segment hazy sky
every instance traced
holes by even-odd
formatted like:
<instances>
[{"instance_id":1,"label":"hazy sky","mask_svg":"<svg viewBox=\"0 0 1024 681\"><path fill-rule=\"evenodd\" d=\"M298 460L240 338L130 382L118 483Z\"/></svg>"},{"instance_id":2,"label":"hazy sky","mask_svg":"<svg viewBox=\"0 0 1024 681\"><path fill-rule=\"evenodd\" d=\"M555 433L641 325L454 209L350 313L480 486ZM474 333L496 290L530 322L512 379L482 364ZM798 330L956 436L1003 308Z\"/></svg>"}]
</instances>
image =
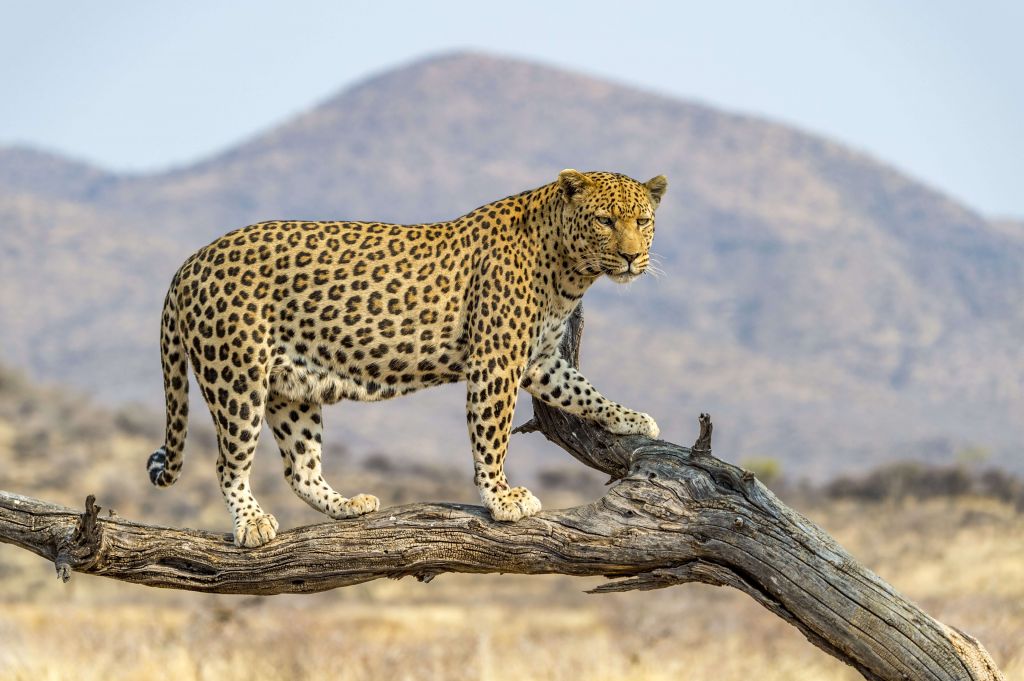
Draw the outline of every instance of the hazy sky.
<instances>
[{"instance_id":1,"label":"hazy sky","mask_svg":"<svg viewBox=\"0 0 1024 681\"><path fill-rule=\"evenodd\" d=\"M831 136L882 159L988 214L1024 216L1024 2L870 1L834 2L571 2L265 2L61 2L0 0L0 144L28 144L64 153L116 170L157 170L205 157L307 108L368 75L437 52L471 48L533 59L729 109L761 114Z\"/></svg>"}]
</instances>

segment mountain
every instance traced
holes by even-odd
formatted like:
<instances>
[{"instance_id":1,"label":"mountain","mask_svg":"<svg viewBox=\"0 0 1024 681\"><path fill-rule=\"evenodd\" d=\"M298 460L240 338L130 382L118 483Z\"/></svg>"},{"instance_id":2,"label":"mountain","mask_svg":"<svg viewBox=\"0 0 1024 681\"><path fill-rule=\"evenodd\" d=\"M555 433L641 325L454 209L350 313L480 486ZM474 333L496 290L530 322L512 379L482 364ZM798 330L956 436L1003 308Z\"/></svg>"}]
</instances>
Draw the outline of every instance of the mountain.
<instances>
[{"instance_id":1,"label":"mountain","mask_svg":"<svg viewBox=\"0 0 1024 681\"><path fill-rule=\"evenodd\" d=\"M820 476L904 456L952 457L964 446L988 448L997 460L1018 467L1024 408L1024 231L1011 220L995 223L882 163L827 139L775 123L531 63L461 52L432 58L375 76L240 146L193 165L150 175L116 175L27 149L0 149L0 304L2 359L44 379L67 382L108 401L161 401L156 325L166 284L183 257L220 234L250 222L275 218L341 218L417 222L456 216L491 200L552 181L562 168L611 169L643 179L664 172L671 186L659 213L655 250L665 274L623 288L601 281L586 298L585 372L607 395L655 414L670 440L693 438L697 412L713 411L720 452L733 457L774 456L794 475ZM338 437L357 447L438 454L466 449L460 390L435 390L382 405L346 404L327 413ZM548 445L521 437L512 448L551 457Z\"/></svg>"},{"instance_id":2,"label":"mountain","mask_svg":"<svg viewBox=\"0 0 1024 681\"><path fill-rule=\"evenodd\" d=\"M54 154L26 148L0 148L0 193L7 195L21 194L42 198L87 201L102 187L116 180L116 176L86 164L64 158Z\"/></svg>"}]
</instances>

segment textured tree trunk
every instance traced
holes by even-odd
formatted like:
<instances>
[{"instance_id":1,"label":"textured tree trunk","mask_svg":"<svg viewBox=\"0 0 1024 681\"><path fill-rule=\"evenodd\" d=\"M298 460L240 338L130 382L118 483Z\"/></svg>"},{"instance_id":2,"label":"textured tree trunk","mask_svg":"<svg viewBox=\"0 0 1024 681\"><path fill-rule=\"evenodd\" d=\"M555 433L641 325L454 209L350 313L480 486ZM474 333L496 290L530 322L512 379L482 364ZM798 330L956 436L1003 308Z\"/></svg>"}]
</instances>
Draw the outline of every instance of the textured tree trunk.
<instances>
[{"instance_id":1,"label":"textured tree trunk","mask_svg":"<svg viewBox=\"0 0 1024 681\"><path fill-rule=\"evenodd\" d=\"M584 464L610 474L614 482L599 501L570 509L546 512L514 524L497 523L480 507L451 504L411 504L354 519L289 530L263 548L236 549L229 535L144 525L116 517L102 518L91 496L84 513L0 491L0 539L53 561L63 580L75 571L153 586L221 593L269 594L320 591L386 577L414 576L425 582L442 572L602 575L612 579L594 592L660 588L695 581L739 589L800 630L810 642L857 669L865 678L892 680L1003 679L984 647L972 637L934 620L859 563L821 529L785 505L749 473L711 456L711 419L702 413L700 437L692 448L635 436L621 437L534 401L534 419L518 430L538 430ZM577 359L583 316L578 310L562 348L564 356Z\"/></svg>"}]
</instances>

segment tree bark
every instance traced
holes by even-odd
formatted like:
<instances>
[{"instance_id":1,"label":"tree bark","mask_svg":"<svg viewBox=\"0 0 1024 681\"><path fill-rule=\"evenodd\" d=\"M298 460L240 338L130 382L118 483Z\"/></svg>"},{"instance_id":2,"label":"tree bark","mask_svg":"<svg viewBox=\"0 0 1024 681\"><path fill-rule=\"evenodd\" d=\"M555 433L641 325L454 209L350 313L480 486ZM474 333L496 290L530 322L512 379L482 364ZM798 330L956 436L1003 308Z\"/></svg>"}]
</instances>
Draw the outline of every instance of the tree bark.
<instances>
[{"instance_id":1,"label":"tree bark","mask_svg":"<svg viewBox=\"0 0 1024 681\"><path fill-rule=\"evenodd\" d=\"M983 646L969 635L934 620L859 563L821 529L785 505L751 474L711 456L711 417L700 415L701 434L692 448L636 436L614 436L592 424L534 401L534 419L517 430L538 430L584 464L610 474L613 482L604 497L591 504L543 513L513 524L493 522L484 508L454 504L410 504L362 517L284 531L270 544L254 549L235 548L229 535L140 524L117 517L102 518L91 495L84 513L0 491L0 539L53 561L65 582L74 571L152 586L210 592L247 594L310 593L378 579L414 576L425 582L442 572L601 575L612 579L594 592L655 589L694 581L739 589L800 630L810 642L874 680L991 680L1004 678ZM563 355L577 361L583 314L577 310L563 344Z\"/></svg>"}]
</instances>

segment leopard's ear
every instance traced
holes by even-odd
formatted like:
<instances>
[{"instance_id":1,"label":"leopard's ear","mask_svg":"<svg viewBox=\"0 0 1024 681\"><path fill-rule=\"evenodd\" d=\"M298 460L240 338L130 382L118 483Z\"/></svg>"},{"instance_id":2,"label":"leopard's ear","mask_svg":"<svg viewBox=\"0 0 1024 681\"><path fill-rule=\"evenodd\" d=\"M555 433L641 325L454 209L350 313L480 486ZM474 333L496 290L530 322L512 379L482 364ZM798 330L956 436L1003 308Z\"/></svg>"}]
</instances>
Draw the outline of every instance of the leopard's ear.
<instances>
[{"instance_id":1,"label":"leopard's ear","mask_svg":"<svg viewBox=\"0 0 1024 681\"><path fill-rule=\"evenodd\" d=\"M653 207L657 208L661 200L667 189L667 178L663 175L659 175L645 182L645 187L647 188Z\"/></svg>"},{"instance_id":2,"label":"leopard's ear","mask_svg":"<svg viewBox=\"0 0 1024 681\"><path fill-rule=\"evenodd\" d=\"M582 173L574 169L565 169L559 173L558 182L560 188L565 198L571 202L579 198L593 182L592 180Z\"/></svg>"}]
</instances>

